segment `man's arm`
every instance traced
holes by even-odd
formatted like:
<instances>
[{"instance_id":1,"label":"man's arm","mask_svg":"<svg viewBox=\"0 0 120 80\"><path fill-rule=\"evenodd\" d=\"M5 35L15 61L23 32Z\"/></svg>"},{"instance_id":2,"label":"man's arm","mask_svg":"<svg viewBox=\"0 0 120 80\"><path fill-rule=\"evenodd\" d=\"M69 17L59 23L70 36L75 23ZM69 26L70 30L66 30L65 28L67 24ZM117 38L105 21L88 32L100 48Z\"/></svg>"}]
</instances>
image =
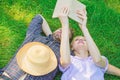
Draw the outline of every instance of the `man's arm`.
<instances>
[{"instance_id":1,"label":"man's arm","mask_svg":"<svg viewBox=\"0 0 120 80\"><path fill-rule=\"evenodd\" d=\"M38 14L38 15L35 16L32 20L29 26L26 34L26 38L28 38L29 36L29 38L36 35L41 35L42 32L44 32L47 37L48 35L53 33L51 31L48 24L44 18L43 16L42 18L42 16Z\"/></svg>"},{"instance_id":2,"label":"man's arm","mask_svg":"<svg viewBox=\"0 0 120 80\"><path fill-rule=\"evenodd\" d=\"M46 20L42 17L43 21L42 27L43 31L47 37L49 34L52 34L52 32Z\"/></svg>"},{"instance_id":3,"label":"man's arm","mask_svg":"<svg viewBox=\"0 0 120 80\"><path fill-rule=\"evenodd\" d=\"M29 36L29 38L35 35L37 35L41 33L42 31L42 27L43 19L42 18L39 14L35 16L30 23L28 27L27 33L26 34L26 38L28 38Z\"/></svg>"}]
</instances>

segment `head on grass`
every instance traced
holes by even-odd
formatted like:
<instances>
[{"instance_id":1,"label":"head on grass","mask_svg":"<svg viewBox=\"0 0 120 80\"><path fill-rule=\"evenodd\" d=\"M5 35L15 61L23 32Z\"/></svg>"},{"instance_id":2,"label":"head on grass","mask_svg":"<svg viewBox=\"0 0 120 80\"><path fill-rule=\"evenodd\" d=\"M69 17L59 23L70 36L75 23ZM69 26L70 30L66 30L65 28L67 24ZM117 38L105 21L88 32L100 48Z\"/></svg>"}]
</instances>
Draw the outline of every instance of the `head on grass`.
<instances>
[{"instance_id":1,"label":"head on grass","mask_svg":"<svg viewBox=\"0 0 120 80\"><path fill-rule=\"evenodd\" d=\"M53 35L54 39L60 42L61 40L62 28L61 28L57 29L57 30L53 32ZM73 36L73 31L70 27L69 29L69 39L71 40Z\"/></svg>"}]
</instances>

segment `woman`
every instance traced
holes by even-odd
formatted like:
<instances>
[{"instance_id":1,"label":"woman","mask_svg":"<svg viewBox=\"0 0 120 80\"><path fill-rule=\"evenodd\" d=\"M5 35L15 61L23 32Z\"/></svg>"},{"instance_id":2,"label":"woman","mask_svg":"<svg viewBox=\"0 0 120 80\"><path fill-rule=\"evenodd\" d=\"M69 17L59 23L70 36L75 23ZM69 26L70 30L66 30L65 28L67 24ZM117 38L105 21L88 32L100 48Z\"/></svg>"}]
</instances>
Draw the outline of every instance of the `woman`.
<instances>
[{"instance_id":1,"label":"woman","mask_svg":"<svg viewBox=\"0 0 120 80\"><path fill-rule=\"evenodd\" d=\"M68 28L68 18L66 16L62 16L62 18L65 24L61 24L65 26L62 27L62 35L60 51L61 58L60 59L60 65L59 67L60 69L63 73L61 80L104 80L104 73L107 71L112 74L120 76L120 71L119 69L109 64L107 58L101 55L100 52L92 38L86 26L87 21L86 12L85 10L81 11L78 11L77 13L79 18L81 18L83 22L81 23L83 24L79 24L79 26L82 31L84 35L84 37L82 36L78 36L74 38L71 44L71 48L73 51L75 55L75 56L70 55L69 41ZM66 8L62 15L67 15L69 11L67 8ZM117 71L118 69L119 71ZM115 70L112 70L113 69Z\"/></svg>"}]
</instances>

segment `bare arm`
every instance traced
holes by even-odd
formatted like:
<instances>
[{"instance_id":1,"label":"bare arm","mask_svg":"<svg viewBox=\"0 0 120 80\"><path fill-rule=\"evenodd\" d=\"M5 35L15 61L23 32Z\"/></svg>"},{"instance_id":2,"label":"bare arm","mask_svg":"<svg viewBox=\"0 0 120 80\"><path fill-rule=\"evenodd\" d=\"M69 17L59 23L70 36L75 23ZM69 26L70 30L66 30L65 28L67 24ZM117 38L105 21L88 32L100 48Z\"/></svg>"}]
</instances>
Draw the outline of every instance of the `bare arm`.
<instances>
[{"instance_id":1,"label":"bare arm","mask_svg":"<svg viewBox=\"0 0 120 80\"><path fill-rule=\"evenodd\" d=\"M118 76L120 76L120 69L110 64L108 66L107 73L110 74Z\"/></svg>"},{"instance_id":2,"label":"bare arm","mask_svg":"<svg viewBox=\"0 0 120 80\"><path fill-rule=\"evenodd\" d=\"M62 32L61 39L60 52L61 57L60 60L61 66L64 68L68 66L70 62L70 53L69 40L69 24L67 15L68 13L68 8L64 8L61 13L59 18L61 22L62 26Z\"/></svg>"},{"instance_id":3,"label":"bare arm","mask_svg":"<svg viewBox=\"0 0 120 80\"><path fill-rule=\"evenodd\" d=\"M86 14L86 10L82 11L83 12L80 11L77 13L79 18L82 18L83 21L82 26L80 23L79 26L81 29L86 39L87 45L88 45L88 49L90 54L93 59L94 63L99 66L104 68L106 66L106 62L104 58L102 58L99 50L91 36L86 26L87 20Z\"/></svg>"},{"instance_id":4,"label":"bare arm","mask_svg":"<svg viewBox=\"0 0 120 80\"><path fill-rule=\"evenodd\" d=\"M52 32L46 20L42 17L43 18L43 22L42 27L43 31L47 37L49 34L52 34Z\"/></svg>"}]
</instances>

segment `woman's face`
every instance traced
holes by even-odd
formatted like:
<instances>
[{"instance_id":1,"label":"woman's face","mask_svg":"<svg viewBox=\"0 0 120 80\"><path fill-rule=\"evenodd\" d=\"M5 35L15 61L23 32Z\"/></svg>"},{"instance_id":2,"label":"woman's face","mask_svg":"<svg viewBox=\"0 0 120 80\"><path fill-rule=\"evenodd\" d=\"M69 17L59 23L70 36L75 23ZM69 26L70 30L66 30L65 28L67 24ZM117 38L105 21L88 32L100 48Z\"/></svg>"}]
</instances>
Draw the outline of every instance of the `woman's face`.
<instances>
[{"instance_id":1,"label":"woman's face","mask_svg":"<svg viewBox=\"0 0 120 80\"><path fill-rule=\"evenodd\" d=\"M76 51L83 50L88 50L86 41L84 37L82 36L78 36L74 38L71 44L72 48L72 50Z\"/></svg>"}]
</instances>

